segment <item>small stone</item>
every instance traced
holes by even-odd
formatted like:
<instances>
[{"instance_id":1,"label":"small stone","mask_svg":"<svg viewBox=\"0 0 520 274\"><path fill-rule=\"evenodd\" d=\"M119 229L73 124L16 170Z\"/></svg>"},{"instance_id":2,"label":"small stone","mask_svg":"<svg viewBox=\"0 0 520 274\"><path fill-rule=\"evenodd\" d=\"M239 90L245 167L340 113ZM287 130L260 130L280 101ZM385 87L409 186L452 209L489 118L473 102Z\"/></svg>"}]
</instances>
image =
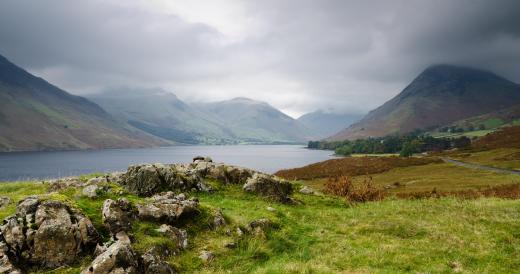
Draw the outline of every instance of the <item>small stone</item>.
<instances>
[{"instance_id":1,"label":"small stone","mask_svg":"<svg viewBox=\"0 0 520 274\"><path fill-rule=\"evenodd\" d=\"M277 211L276 210L276 209L272 207L267 207L267 210L271 212Z\"/></svg>"},{"instance_id":2,"label":"small stone","mask_svg":"<svg viewBox=\"0 0 520 274\"><path fill-rule=\"evenodd\" d=\"M303 194L310 195L314 194L316 192L313 189L307 186L303 186L305 187L301 188L299 192Z\"/></svg>"},{"instance_id":3,"label":"small stone","mask_svg":"<svg viewBox=\"0 0 520 274\"><path fill-rule=\"evenodd\" d=\"M244 232L238 227L237 226L236 232L239 237L243 236Z\"/></svg>"},{"instance_id":4,"label":"small stone","mask_svg":"<svg viewBox=\"0 0 520 274\"><path fill-rule=\"evenodd\" d=\"M3 208L10 204L13 201L8 197L4 196L0 196L0 208Z\"/></svg>"},{"instance_id":5,"label":"small stone","mask_svg":"<svg viewBox=\"0 0 520 274\"><path fill-rule=\"evenodd\" d=\"M212 225L213 229L217 229L218 228L226 225L227 223L224 217L221 209L218 209L215 214L214 216Z\"/></svg>"},{"instance_id":6,"label":"small stone","mask_svg":"<svg viewBox=\"0 0 520 274\"><path fill-rule=\"evenodd\" d=\"M215 256L213 252L205 250L204 250L200 253L199 258L203 260L203 262L210 262L214 260L215 258Z\"/></svg>"},{"instance_id":7,"label":"small stone","mask_svg":"<svg viewBox=\"0 0 520 274\"><path fill-rule=\"evenodd\" d=\"M237 244L234 242L229 242L225 244L224 247L231 249L233 249L237 247Z\"/></svg>"}]
</instances>

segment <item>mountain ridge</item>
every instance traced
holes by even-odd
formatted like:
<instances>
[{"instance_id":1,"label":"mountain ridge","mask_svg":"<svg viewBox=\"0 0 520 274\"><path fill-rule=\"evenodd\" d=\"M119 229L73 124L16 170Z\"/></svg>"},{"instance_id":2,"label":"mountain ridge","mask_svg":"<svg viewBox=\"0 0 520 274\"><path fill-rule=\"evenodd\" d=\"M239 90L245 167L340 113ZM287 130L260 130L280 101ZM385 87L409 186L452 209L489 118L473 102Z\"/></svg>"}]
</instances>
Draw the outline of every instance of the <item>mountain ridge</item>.
<instances>
[{"instance_id":1,"label":"mountain ridge","mask_svg":"<svg viewBox=\"0 0 520 274\"><path fill-rule=\"evenodd\" d=\"M22 68L17 66L6 58L0 55L0 151L68 150L137 147L147 147L168 144L143 132L134 131L119 124L104 110L96 104L83 97L70 94L39 77L34 76Z\"/></svg>"},{"instance_id":2,"label":"mountain ridge","mask_svg":"<svg viewBox=\"0 0 520 274\"><path fill-rule=\"evenodd\" d=\"M435 65L427 68L420 74L396 96L379 107L371 111L358 122L326 139L331 141L335 140L354 139L372 137L378 137L390 134L408 133L416 129L427 129L433 127L438 127L462 119L504 108L520 103L520 86L517 84L495 74L484 70L459 66L445 65Z\"/></svg>"}]
</instances>

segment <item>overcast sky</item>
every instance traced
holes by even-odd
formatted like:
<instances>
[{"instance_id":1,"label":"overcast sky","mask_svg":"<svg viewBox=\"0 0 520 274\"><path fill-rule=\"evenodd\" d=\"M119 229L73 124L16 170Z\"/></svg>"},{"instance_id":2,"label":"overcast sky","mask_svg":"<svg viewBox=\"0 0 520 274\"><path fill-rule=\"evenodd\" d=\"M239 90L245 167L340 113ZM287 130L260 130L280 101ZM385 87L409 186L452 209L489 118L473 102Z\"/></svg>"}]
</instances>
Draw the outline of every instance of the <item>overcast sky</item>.
<instances>
[{"instance_id":1,"label":"overcast sky","mask_svg":"<svg viewBox=\"0 0 520 274\"><path fill-rule=\"evenodd\" d=\"M196 0L174 1L148 0L138 1L2 0L0 4L0 53L15 63L74 94L87 94L113 87L159 87L172 92L185 101L216 101L241 96L265 101L293 116L320 109L357 113L369 111L400 92L418 73L431 64L445 63L467 65L491 70L516 82L520 82L520 0L496 0L369 1L279 0L237 1Z\"/></svg>"}]
</instances>

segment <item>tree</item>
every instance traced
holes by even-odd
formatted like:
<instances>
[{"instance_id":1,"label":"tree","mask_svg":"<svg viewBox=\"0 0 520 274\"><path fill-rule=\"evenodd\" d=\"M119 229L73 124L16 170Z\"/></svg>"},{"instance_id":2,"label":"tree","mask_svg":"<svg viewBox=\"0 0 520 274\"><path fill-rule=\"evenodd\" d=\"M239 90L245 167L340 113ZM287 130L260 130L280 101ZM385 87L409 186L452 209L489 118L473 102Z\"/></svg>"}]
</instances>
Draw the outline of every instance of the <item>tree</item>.
<instances>
[{"instance_id":1,"label":"tree","mask_svg":"<svg viewBox=\"0 0 520 274\"><path fill-rule=\"evenodd\" d=\"M339 155L348 156L352 154L352 147L349 145L345 145L340 147L339 147L335 149L335 154Z\"/></svg>"}]
</instances>

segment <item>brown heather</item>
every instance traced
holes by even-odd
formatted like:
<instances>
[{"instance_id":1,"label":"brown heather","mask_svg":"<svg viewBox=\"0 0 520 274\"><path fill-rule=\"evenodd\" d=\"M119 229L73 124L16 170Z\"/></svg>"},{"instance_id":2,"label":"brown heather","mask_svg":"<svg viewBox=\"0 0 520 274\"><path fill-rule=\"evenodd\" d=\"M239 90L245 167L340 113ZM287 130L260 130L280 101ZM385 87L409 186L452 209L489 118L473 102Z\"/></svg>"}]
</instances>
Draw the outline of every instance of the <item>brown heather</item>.
<instances>
[{"instance_id":1,"label":"brown heather","mask_svg":"<svg viewBox=\"0 0 520 274\"><path fill-rule=\"evenodd\" d=\"M412 157L406 158L393 156L391 157L347 157L338 159L334 159L305 166L300 168L290 169L278 171L275 175L290 180L307 180L311 179L344 176L356 176L361 175L381 173L397 167L402 167L422 165L441 162L441 160L436 158L422 158Z\"/></svg>"}]
</instances>

